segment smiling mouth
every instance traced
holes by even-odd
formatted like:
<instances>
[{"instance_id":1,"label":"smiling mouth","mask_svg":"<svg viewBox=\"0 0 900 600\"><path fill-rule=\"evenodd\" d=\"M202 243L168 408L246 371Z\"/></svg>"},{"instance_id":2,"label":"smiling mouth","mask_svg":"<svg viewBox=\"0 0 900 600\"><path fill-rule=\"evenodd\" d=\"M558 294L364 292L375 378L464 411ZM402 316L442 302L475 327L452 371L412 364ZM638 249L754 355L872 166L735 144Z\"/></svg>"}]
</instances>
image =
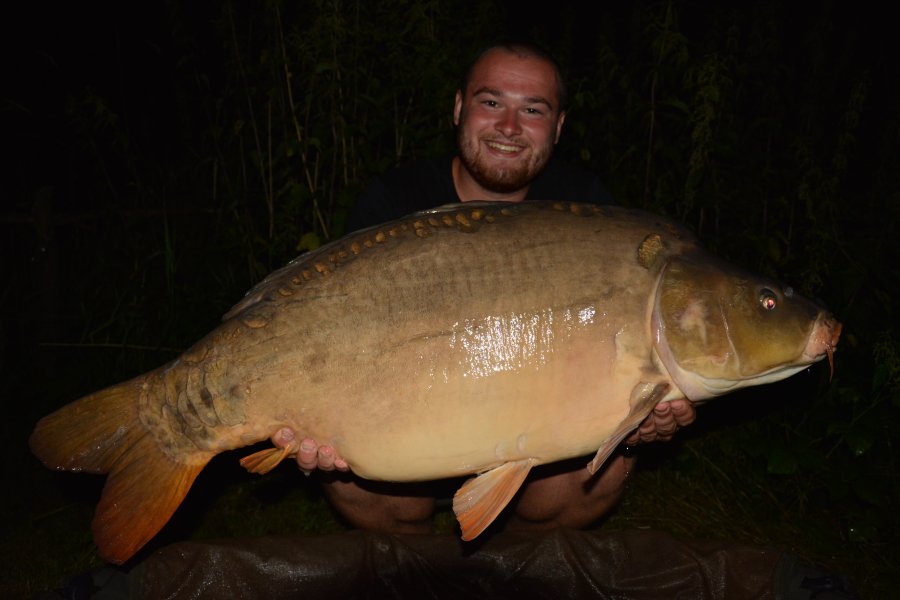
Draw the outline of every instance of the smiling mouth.
<instances>
[{"instance_id":1,"label":"smiling mouth","mask_svg":"<svg viewBox=\"0 0 900 600\"><path fill-rule=\"evenodd\" d=\"M524 146L509 144L495 141L491 140L486 140L484 143L491 149L504 153L512 154L517 153L524 150Z\"/></svg>"}]
</instances>

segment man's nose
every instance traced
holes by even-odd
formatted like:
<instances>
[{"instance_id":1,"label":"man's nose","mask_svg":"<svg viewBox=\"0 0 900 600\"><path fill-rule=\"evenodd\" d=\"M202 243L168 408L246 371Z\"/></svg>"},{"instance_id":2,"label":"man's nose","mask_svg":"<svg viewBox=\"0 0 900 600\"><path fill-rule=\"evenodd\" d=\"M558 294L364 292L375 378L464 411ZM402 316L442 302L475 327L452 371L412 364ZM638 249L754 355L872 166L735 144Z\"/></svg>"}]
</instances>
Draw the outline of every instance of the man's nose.
<instances>
[{"instance_id":1,"label":"man's nose","mask_svg":"<svg viewBox=\"0 0 900 600\"><path fill-rule=\"evenodd\" d=\"M512 137L521 133L521 129L518 115L516 111L507 110L503 112L498 119L495 125L496 130L508 137Z\"/></svg>"}]
</instances>

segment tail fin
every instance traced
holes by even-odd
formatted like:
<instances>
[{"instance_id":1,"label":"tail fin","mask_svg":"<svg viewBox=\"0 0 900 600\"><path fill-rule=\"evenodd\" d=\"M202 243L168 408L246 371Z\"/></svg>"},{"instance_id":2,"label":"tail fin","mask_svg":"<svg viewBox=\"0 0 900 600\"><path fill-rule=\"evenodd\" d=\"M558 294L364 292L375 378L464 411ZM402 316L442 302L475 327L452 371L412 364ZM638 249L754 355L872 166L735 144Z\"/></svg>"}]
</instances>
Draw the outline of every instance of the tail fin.
<instances>
[{"instance_id":1,"label":"tail fin","mask_svg":"<svg viewBox=\"0 0 900 600\"><path fill-rule=\"evenodd\" d=\"M92 523L94 538L102 558L120 565L132 556L162 528L183 500L195 478L213 455L197 455L186 457L187 462L179 462L169 457L142 424L139 417L139 399L142 385L149 380L144 376L103 390L65 406L40 420L29 440L30 448L47 467L58 470L82 471L109 474Z\"/></svg>"}]
</instances>

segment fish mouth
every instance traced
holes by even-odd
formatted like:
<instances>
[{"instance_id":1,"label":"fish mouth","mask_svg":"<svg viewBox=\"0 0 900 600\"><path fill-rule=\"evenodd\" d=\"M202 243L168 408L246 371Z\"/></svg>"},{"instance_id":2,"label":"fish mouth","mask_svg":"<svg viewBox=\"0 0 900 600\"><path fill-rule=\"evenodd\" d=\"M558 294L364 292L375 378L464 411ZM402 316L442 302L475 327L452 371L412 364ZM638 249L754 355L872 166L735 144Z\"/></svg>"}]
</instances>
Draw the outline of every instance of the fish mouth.
<instances>
[{"instance_id":1,"label":"fish mouth","mask_svg":"<svg viewBox=\"0 0 900 600\"><path fill-rule=\"evenodd\" d=\"M803 355L811 361L812 363L826 356L829 366L829 379L833 378L834 368L834 356L841 333L842 329L842 324L829 314L824 314L817 320Z\"/></svg>"}]
</instances>

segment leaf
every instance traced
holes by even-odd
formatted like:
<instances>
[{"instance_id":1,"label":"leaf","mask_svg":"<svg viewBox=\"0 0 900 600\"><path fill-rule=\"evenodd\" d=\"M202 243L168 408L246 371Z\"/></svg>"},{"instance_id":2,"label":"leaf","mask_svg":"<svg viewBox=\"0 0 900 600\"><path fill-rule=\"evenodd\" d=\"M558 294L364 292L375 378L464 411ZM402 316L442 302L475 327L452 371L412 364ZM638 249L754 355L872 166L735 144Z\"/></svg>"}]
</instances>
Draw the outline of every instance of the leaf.
<instances>
[{"instance_id":1,"label":"leaf","mask_svg":"<svg viewBox=\"0 0 900 600\"><path fill-rule=\"evenodd\" d=\"M843 421L837 421L829 424L828 426L827 433L830 435L839 434L837 435L843 436L846 431L850 428L849 424Z\"/></svg>"},{"instance_id":2,"label":"leaf","mask_svg":"<svg viewBox=\"0 0 900 600\"><path fill-rule=\"evenodd\" d=\"M297 244L296 251L302 251L306 250L309 251L314 250L321 246L321 241L318 235L314 232L306 232L301 238Z\"/></svg>"},{"instance_id":3,"label":"leaf","mask_svg":"<svg viewBox=\"0 0 900 600\"><path fill-rule=\"evenodd\" d=\"M871 523L868 523L864 521L853 521L848 527L848 537L851 542L867 542L878 538L878 527Z\"/></svg>"},{"instance_id":4,"label":"leaf","mask_svg":"<svg viewBox=\"0 0 900 600\"><path fill-rule=\"evenodd\" d=\"M798 472L799 462L798 457L796 453L781 446L776 446L771 449L768 457L767 470L771 474L788 475Z\"/></svg>"},{"instance_id":5,"label":"leaf","mask_svg":"<svg viewBox=\"0 0 900 600\"><path fill-rule=\"evenodd\" d=\"M858 477L853 484L853 490L856 496L862 500L872 505L882 507L889 507L890 505L882 479L874 473L867 473L866 475Z\"/></svg>"},{"instance_id":6,"label":"leaf","mask_svg":"<svg viewBox=\"0 0 900 600\"><path fill-rule=\"evenodd\" d=\"M867 427L861 426L852 426L843 435L843 439L854 456L860 457L867 452L872 446L874 442L874 432Z\"/></svg>"},{"instance_id":7,"label":"leaf","mask_svg":"<svg viewBox=\"0 0 900 600\"><path fill-rule=\"evenodd\" d=\"M767 252L768 256L772 261L776 263L780 263L783 257L780 244L778 242L774 237L769 236L766 240L767 244Z\"/></svg>"},{"instance_id":8,"label":"leaf","mask_svg":"<svg viewBox=\"0 0 900 600\"><path fill-rule=\"evenodd\" d=\"M873 392L877 392L883 388L890 380L891 370L889 366L883 363L877 365L873 377L872 388Z\"/></svg>"}]
</instances>

